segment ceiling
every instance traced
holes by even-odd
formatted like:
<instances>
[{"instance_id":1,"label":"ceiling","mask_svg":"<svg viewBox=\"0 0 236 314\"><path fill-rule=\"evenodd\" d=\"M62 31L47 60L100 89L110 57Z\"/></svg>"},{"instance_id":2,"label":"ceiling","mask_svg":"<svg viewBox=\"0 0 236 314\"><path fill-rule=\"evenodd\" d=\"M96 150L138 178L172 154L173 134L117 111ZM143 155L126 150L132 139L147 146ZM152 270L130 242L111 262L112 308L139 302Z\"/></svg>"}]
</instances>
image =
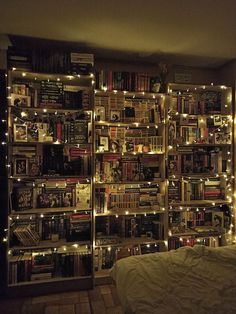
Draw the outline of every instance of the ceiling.
<instances>
[{"instance_id":1,"label":"ceiling","mask_svg":"<svg viewBox=\"0 0 236 314\"><path fill-rule=\"evenodd\" d=\"M6 35L10 34L71 42L95 52L98 56L103 56L108 58L154 62L164 61L169 63L203 67L216 68L231 60L236 58L236 0L97 0L0 0L0 45L6 45Z\"/></svg>"}]
</instances>

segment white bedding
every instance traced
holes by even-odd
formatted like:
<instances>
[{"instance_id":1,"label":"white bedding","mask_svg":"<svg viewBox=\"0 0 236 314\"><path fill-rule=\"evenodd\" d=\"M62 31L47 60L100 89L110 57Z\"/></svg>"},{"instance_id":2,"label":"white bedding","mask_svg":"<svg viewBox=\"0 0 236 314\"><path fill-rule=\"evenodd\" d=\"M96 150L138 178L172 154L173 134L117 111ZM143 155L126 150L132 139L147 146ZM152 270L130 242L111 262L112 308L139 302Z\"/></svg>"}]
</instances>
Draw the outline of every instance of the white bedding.
<instances>
[{"instance_id":1,"label":"white bedding","mask_svg":"<svg viewBox=\"0 0 236 314\"><path fill-rule=\"evenodd\" d=\"M212 313L217 314L236 314L236 245L216 248L213 248L197 245L193 247L184 247L174 251L137 256L133 256L119 260L113 267L111 271L111 276L115 280L119 296L125 313L146 314L162 313L169 314L208 314Z\"/></svg>"}]
</instances>

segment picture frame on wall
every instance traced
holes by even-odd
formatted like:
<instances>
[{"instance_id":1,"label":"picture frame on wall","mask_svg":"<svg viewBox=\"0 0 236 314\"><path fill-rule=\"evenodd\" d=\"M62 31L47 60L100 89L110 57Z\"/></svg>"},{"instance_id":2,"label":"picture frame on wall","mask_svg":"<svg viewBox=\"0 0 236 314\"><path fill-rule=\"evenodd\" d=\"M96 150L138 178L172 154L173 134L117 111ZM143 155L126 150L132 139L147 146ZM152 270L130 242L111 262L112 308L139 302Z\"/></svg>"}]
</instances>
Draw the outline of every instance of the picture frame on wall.
<instances>
[{"instance_id":1,"label":"picture frame on wall","mask_svg":"<svg viewBox=\"0 0 236 314\"><path fill-rule=\"evenodd\" d=\"M30 96L28 96L20 94L11 94L11 106L20 107L30 107L31 104L30 103L31 99Z\"/></svg>"},{"instance_id":2,"label":"picture frame on wall","mask_svg":"<svg viewBox=\"0 0 236 314\"><path fill-rule=\"evenodd\" d=\"M100 147L101 147L103 151L109 151L109 140L108 136L100 136Z\"/></svg>"},{"instance_id":3,"label":"picture frame on wall","mask_svg":"<svg viewBox=\"0 0 236 314\"><path fill-rule=\"evenodd\" d=\"M27 142L27 125L19 124L14 124L14 130L13 128L14 136L14 141L17 142Z\"/></svg>"},{"instance_id":4,"label":"picture frame on wall","mask_svg":"<svg viewBox=\"0 0 236 314\"><path fill-rule=\"evenodd\" d=\"M14 175L17 176L27 176L28 174L28 159L23 157L15 158L14 163Z\"/></svg>"},{"instance_id":5,"label":"picture frame on wall","mask_svg":"<svg viewBox=\"0 0 236 314\"><path fill-rule=\"evenodd\" d=\"M115 122L120 122L121 120L121 112L117 110L111 110L110 115L110 121Z\"/></svg>"}]
</instances>

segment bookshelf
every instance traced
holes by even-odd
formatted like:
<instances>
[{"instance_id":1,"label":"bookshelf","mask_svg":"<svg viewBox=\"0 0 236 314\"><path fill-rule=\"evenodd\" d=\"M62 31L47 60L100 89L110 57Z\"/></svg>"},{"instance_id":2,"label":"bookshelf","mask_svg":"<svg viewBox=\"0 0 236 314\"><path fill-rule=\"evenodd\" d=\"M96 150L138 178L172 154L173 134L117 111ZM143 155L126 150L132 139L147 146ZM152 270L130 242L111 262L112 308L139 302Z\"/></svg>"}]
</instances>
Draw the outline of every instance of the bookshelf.
<instances>
[{"instance_id":1,"label":"bookshelf","mask_svg":"<svg viewBox=\"0 0 236 314\"><path fill-rule=\"evenodd\" d=\"M12 293L27 294L37 283L37 290L46 292L79 289L87 289L93 287L93 189L92 184L93 106L93 73L84 74L46 73L11 68L8 72L8 78L7 88L8 92L7 119L8 130L7 155L8 185L8 236L7 259L8 287Z\"/></svg>"},{"instance_id":2,"label":"bookshelf","mask_svg":"<svg viewBox=\"0 0 236 314\"><path fill-rule=\"evenodd\" d=\"M167 238L168 222L166 188L167 190L166 169L167 138L166 134L167 126L166 121L169 98L167 95L150 92L147 77L143 80L136 93L128 84L128 72L124 78L123 84L116 83L117 75L113 73L105 82L104 73L96 77L97 86L103 89L95 89L94 114L95 121L94 126L95 135L94 146L94 189L95 193L94 202L94 258L95 282L102 283L102 279L108 278L109 270L117 259L127 256L167 250ZM140 83L136 78L136 84ZM124 86L128 90L123 90Z\"/></svg>"},{"instance_id":3,"label":"bookshelf","mask_svg":"<svg viewBox=\"0 0 236 314\"><path fill-rule=\"evenodd\" d=\"M14 295L29 295L36 286L35 294L78 289L90 289L94 284L105 283L109 280L109 270L116 260L127 256L160 252L186 245L192 246L197 243L212 246L225 245L232 231L233 199L232 193L234 182L232 155L233 151L231 89L223 86L201 86L170 84L168 94L159 93L160 85L155 78L143 73L101 71L94 74L91 67L86 68L86 63L92 64L91 55L86 55L84 61L81 54L71 54L69 63L68 54L54 54L47 68L44 63L45 53L26 55L21 55L16 68L12 50L9 57L9 69L7 77L7 112L1 111L6 139L2 138L3 155L7 157L6 169L7 175L7 224L3 229L8 231L6 237L7 285Z\"/></svg>"},{"instance_id":4,"label":"bookshelf","mask_svg":"<svg viewBox=\"0 0 236 314\"><path fill-rule=\"evenodd\" d=\"M169 221L169 249L174 249L186 245L203 244L213 246L226 245L233 227L231 220L233 216L233 198L232 193L234 182L234 178L232 158L233 128L232 121L231 88L224 86L209 86L170 84L169 89L172 100L168 115L168 153L167 172L169 184L168 189Z\"/></svg>"}]
</instances>

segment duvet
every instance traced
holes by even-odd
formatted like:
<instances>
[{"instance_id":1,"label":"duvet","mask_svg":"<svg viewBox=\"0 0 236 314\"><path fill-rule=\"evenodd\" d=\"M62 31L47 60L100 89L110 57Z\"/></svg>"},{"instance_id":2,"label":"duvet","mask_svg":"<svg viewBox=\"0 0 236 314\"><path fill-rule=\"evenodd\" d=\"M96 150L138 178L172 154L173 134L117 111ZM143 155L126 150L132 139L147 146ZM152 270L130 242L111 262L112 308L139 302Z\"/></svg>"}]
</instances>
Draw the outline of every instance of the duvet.
<instances>
[{"instance_id":1,"label":"duvet","mask_svg":"<svg viewBox=\"0 0 236 314\"><path fill-rule=\"evenodd\" d=\"M173 251L128 257L117 261L111 270L111 277L114 279L123 309L125 313L146 314L186 314L232 314L236 314L236 245L215 248L211 248L204 246L197 245L193 247L184 247Z\"/></svg>"}]
</instances>

